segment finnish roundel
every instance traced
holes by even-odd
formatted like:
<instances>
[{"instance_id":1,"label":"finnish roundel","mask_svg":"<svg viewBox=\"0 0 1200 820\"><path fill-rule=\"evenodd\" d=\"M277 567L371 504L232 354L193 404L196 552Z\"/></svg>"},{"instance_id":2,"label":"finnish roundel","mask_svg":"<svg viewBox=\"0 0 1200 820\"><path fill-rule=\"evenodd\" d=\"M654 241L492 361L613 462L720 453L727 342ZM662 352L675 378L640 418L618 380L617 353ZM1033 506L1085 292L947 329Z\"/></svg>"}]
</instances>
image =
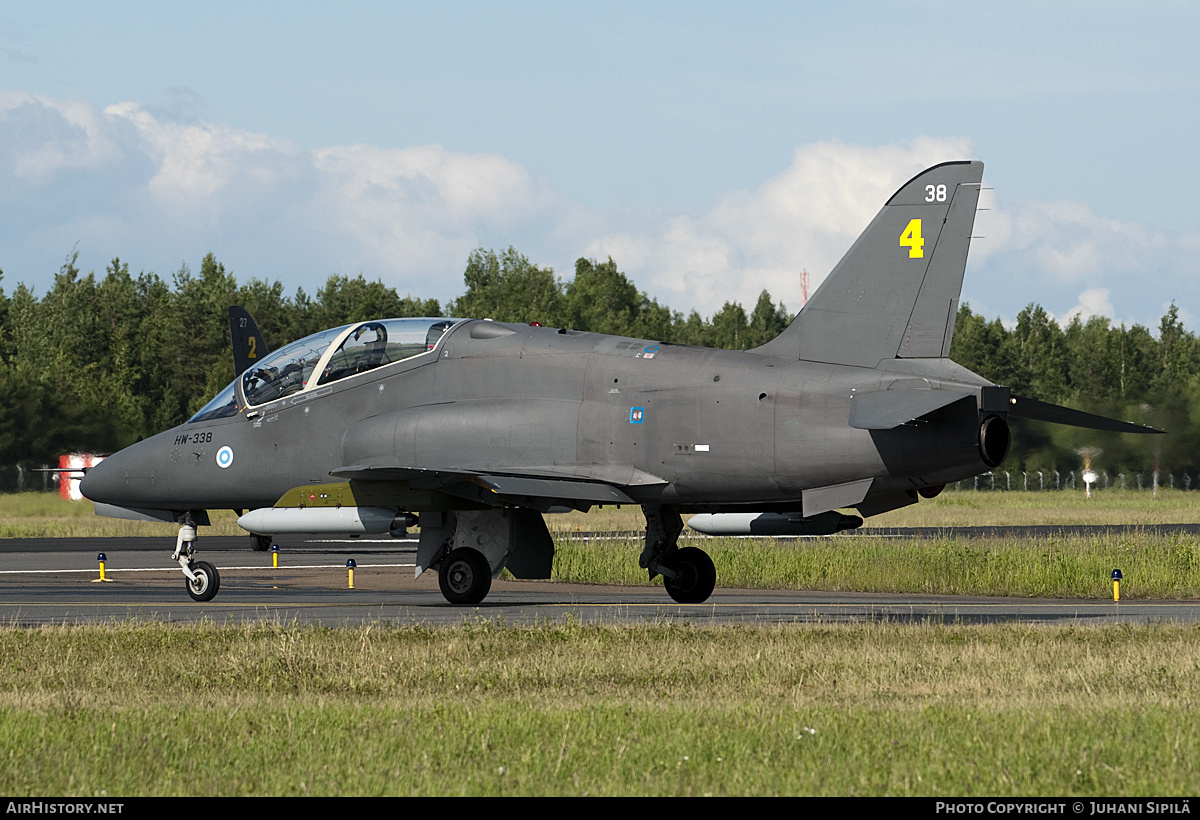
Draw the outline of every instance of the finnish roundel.
<instances>
[{"instance_id":1,"label":"finnish roundel","mask_svg":"<svg viewBox=\"0 0 1200 820\"><path fill-rule=\"evenodd\" d=\"M234 462L234 453L231 447L227 446L223 446L218 451L216 455L216 463L222 469L227 468Z\"/></svg>"}]
</instances>

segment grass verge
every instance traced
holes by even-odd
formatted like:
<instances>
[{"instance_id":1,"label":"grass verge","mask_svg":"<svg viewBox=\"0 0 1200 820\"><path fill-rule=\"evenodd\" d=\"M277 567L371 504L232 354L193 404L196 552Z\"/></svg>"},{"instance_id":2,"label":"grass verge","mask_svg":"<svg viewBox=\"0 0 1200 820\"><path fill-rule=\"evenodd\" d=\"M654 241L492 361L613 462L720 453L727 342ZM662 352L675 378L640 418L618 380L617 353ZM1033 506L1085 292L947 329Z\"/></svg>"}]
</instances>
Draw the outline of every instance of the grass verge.
<instances>
[{"instance_id":1,"label":"grass verge","mask_svg":"<svg viewBox=\"0 0 1200 820\"><path fill-rule=\"evenodd\" d=\"M844 537L788 540L720 538L692 538L680 543L701 546L715 560L719 586L745 588L1076 598L1111 598L1111 570L1122 569L1121 598L1200 598L1200 543L1194 537L1135 533L1127 535L1079 536L1004 539L984 538L895 539ZM647 585L646 572L637 566L642 543L631 539L584 541L568 537L557 539L553 576L562 582Z\"/></svg>"},{"instance_id":2,"label":"grass verge","mask_svg":"<svg viewBox=\"0 0 1200 820\"><path fill-rule=\"evenodd\" d=\"M482 621L452 629L376 626L339 630L283 625L182 627L134 622L115 625L0 630L0 793L11 795L259 795L351 794L700 795L1189 795L1200 790L1200 628L1175 625L1046 628L1023 625L941 626L891 624L736 627L550 625L519 629Z\"/></svg>"}]
</instances>

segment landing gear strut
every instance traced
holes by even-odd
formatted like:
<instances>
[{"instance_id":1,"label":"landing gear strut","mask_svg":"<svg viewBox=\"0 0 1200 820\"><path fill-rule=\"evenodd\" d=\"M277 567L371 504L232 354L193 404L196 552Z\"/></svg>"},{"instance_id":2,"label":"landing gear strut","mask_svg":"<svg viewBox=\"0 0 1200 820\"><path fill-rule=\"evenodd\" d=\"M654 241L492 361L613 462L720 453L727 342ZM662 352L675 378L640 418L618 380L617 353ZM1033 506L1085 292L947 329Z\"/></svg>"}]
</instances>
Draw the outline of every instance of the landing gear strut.
<instances>
[{"instance_id":1,"label":"landing gear strut","mask_svg":"<svg viewBox=\"0 0 1200 820\"><path fill-rule=\"evenodd\" d=\"M171 559L178 561L185 576L185 588L192 599L199 602L209 601L217 594L220 584L220 577L216 568L210 563L203 561L194 561L195 545L197 538L195 526L190 520L181 526L177 539L177 544Z\"/></svg>"},{"instance_id":2,"label":"landing gear strut","mask_svg":"<svg viewBox=\"0 0 1200 820\"><path fill-rule=\"evenodd\" d=\"M642 508L647 521L645 546L639 560L639 565L647 570L651 579L660 574L664 577L664 586L674 601L681 603L701 603L709 598L715 588L716 578L715 566L706 552L696 547L678 548L677 540L683 529L682 519L677 508L645 505Z\"/></svg>"}]
</instances>

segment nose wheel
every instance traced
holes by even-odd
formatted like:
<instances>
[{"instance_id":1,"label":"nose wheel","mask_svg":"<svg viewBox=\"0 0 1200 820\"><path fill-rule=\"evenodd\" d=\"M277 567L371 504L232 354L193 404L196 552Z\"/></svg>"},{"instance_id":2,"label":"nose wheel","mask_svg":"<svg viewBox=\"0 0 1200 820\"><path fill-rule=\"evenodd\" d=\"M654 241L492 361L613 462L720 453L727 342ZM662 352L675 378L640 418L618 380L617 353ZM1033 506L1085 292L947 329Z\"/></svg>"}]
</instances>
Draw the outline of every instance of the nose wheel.
<instances>
[{"instance_id":1,"label":"nose wheel","mask_svg":"<svg viewBox=\"0 0 1200 820\"><path fill-rule=\"evenodd\" d=\"M177 539L177 543L172 559L178 562L185 577L185 588L192 599L199 602L207 602L217 594L220 586L220 577L216 568L209 562L194 560L196 533L195 525L190 521L181 526Z\"/></svg>"},{"instance_id":2,"label":"nose wheel","mask_svg":"<svg viewBox=\"0 0 1200 820\"><path fill-rule=\"evenodd\" d=\"M189 565L193 575L190 579L185 577L185 586L190 597L195 601L204 602L211 600L218 592L220 584L220 577L216 568L210 563L203 561L198 561Z\"/></svg>"}]
</instances>

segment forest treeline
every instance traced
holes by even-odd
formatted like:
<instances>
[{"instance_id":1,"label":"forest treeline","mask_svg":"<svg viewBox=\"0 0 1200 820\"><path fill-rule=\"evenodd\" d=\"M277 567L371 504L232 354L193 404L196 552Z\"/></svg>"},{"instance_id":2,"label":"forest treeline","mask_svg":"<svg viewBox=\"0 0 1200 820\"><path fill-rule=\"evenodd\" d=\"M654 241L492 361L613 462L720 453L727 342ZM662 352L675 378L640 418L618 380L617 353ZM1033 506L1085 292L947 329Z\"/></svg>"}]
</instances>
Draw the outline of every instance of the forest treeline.
<instances>
[{"instance_id":1,"label":"forest treeline","mask_svg":"<svg viewBox=\"0 0 1200 820\"><path fill-rule=\"evenodd\" d=\"M480 249L470 254L464 273L464 294L447 304L399 293L382 283L335 274L313 296L300 289L288 296L282 283L254 278L242 283L210 254L201 261L198 273L184 265L166 280L153 273L131 274L127 263L115 258L102 275L80 272L74 253L62 266L48 291L39 299L22 283L9 295L0 287L0 463L48 463L67 452L109 452L182 422L234 378L227 314L229 304L242 304L256 319L270 348L325 328L378 317L451 316L525 322L710 347L744 350L767 342L786 327L792 316L764 290L751 311L731 301L710 318L676 311L641 292L613 261L577 260L573 279L564 280L511 248L501 252ZM951 355L956 361L1016 393L1168 429L1168 436L1119 436L1029 423L1018 426L1007 470L1076 470L1084 447L1102 451L1095 463L1110 472L1195 471L1200 465L1200 341L1183 327L1173 304L1155 334L1140 325L1114 327L1106 318L1074 319L1063 327L1036 304L1022 310L1013 329L978 315L965 304L959 310Z\"/></svg>"}]
</instances>

